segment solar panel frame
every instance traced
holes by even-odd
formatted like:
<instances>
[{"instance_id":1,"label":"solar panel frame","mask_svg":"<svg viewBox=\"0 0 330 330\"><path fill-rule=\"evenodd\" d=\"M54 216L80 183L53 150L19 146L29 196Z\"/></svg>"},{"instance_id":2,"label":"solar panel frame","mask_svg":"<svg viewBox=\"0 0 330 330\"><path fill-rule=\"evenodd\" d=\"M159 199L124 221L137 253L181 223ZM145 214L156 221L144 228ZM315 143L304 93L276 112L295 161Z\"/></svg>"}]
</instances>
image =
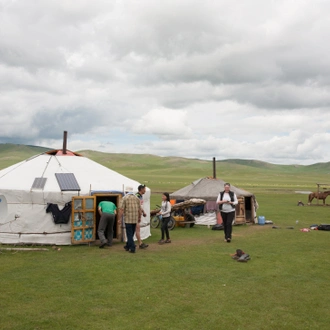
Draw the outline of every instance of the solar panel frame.
<instances>
[{"instance_id":1,"label":"solar panel frame","mask_svg":"<svg viewBox=\"0 0 330 330\"><path fill-rule=\"evenodd\" d=\"M55 173L56 178L60 187L61 191L79 191L81 190L77 180L76 179L74 173Z\"/></svg>"},{"instance_id":2,"label":"solar panel frame","mask_svg":"<svg viewBox=\"0 0 330 330\"><path fill-rule=\"evenodd\" d=\"M40 190L44 189L47 179L47 178L40 177L36 177L34 180L33 184L32 185L31 190L36 189L42 189Z\"/></svg>"}]
</instances>

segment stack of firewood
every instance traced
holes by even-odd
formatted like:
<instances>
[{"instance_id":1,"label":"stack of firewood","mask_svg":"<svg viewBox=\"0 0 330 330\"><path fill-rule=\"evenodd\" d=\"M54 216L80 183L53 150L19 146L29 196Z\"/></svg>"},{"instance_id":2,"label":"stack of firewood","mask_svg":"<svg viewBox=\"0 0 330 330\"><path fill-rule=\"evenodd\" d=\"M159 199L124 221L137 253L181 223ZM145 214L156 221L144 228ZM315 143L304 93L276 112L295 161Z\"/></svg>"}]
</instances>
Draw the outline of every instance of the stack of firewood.
<instances>
[{"instance_id":1,"label":"stack of firewood","mask_svg":"<svg viewBox=\"0 0 330 330\"><path fill-rule=\"evenodd\" d=\"M206 201L202 199L192 198L194 199L187 200L183 202L172 205L171 210L172 212L184 209L187 209L194 206L202 205L206 203ZM152 216L156 214L160 211L160 208L155 209L150 211L150 216Z\"/></svg>"}]
</instances>

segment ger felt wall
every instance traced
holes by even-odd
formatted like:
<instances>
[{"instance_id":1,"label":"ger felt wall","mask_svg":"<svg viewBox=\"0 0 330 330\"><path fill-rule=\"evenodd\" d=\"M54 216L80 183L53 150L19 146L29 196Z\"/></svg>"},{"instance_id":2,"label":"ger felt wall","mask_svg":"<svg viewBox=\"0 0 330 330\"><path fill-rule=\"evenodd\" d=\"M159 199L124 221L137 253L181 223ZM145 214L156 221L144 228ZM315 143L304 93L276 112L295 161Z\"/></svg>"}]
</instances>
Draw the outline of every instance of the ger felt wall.
<instances>
[{"instance_id":1,"label":"ger felt wall","mask_svg":"<svg viewBox=\"0 0 330 330\"><path fill-rule=\"evenodd\" d=\"M115 190L123 191L125 186L131 186L136 191L139 183L99 164L85 157L69 156L58 156L42 154L0 171L0 225L0 243L7 243L11 244L24 243L53 244L71 244L71 224L59 225L54 224L52 215L46 213L47 203L58 204L60 209L79 192L65 192L61 191L54 173L74 173L81 189L78 195L89 196L92 190L103 191ZM43 189L31 189L35 177L41 177L48 178ZM148 188L144 198L144 208L148 216L150 209L150 192ZM141 234L144 239L150 236L150 226L142 227ZM149 217L143 218L143 222L149 222Z\"/></svg>"}]
</instances>

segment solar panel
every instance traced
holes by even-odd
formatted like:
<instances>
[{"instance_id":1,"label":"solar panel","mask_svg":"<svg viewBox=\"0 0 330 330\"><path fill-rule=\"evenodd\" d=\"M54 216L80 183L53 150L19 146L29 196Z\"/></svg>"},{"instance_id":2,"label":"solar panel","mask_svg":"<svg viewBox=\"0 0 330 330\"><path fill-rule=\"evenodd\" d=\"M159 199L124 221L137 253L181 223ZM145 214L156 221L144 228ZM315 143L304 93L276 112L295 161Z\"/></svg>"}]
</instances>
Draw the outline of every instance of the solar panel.
<instances>
[{"instance_id":1,"label":"solar panel","mask_svg":"<svg viewBox=\"0 0 330 330\"><path fill-rule=\"evenodd\" d=\"M79 191L81 190L79 185L73 173L55 173L56 178L60 187L61 191Z\"/></svg>"},{"instance_id":2,"label":"solar panel","mask_svg":"<svg viewBox=\"0 0 330 330\"><path fill-rule=\"evenodd\" d=\"M31 190L34 189L44 189L45 184L47 180L47 178L35 178L31 188Z\"/></svg>"}]
</instances>

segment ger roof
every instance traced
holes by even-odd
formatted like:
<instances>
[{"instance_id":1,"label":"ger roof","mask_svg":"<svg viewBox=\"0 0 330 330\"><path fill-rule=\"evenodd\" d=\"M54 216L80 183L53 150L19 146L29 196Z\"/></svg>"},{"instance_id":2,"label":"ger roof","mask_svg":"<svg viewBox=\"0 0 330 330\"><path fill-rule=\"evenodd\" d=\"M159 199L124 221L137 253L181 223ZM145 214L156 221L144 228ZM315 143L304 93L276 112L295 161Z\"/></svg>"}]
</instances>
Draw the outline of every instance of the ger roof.
<instances>
[{"instance_id":1,"label":"ger roof","mask_svg":"<svg viewBox=\"0 0 330 330\"><path fill-rule=\"evenodd\" d=\"M205 178L201 178L193 182L189 185L174 192L170 194L171 199L178 199L176 200L182 199L199 198L207 200L216 200L218 196L220 191L223 191L224 185L226 182L220 179L216 179L207 177ZM231 185L231 189L238 197L243 196L247 197L249 196L253 196L253 194L249 192Z\"/></svg>"},{"instance_id":2,"label":"ger roof","mask_svg":"<svg viewBox=\"0 0 330 330\"><path fill-rule=\"evenodd\" d=\"M136 190L139 183L116 172L104 166L85 157L73 153L69 155L63 155L59 153L54 154L46 152L47 153L40 154L1 170L0 171L0 190L9 190L31 191L35 178L46 178L42 192L61 192L60 187L55 175L57 173L73 173L81 189L81 194L88 194L92 190L114 190L123 191L126 185L133 186Z\"/></svg>"}]
</instances>

